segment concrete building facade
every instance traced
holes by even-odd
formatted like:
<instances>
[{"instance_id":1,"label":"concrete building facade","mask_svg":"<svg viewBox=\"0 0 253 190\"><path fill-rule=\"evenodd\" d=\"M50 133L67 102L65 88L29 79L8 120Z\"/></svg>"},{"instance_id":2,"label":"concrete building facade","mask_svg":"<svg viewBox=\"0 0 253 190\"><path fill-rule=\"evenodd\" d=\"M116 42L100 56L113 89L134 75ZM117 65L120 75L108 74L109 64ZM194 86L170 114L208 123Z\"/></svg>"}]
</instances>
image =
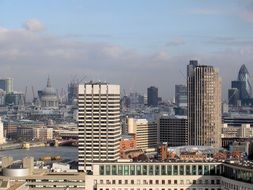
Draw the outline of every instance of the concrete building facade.
<instances>
[{"instance_id":1,"label":"concrete building facade","mask_svg":"<svg viewBox=\"0 0 253 190\"><path fill-rule=\"evenodd\" d=\"M85 181L86 189L93 190L228 190L232 189L249 190L253 190L253 169L238 166L234 166L230 164L224 164L217 162L172 162L168 163L164 162L160 163L135 163L131 162L129 163L97 163L93 164L93 174L87 175Z\"/></svg>"},{"instance_id":2,"label":"concrete building facade","mask_svg":"<svg viewBox=\"0 0 253 190\"><path fill-rule=\"evenodd\" d=\"M198 145L220 147L221 143L221 80L217 70L211 66L202 65L198 65L196 61L190 61L190 64L188 66L187 80L188 102L188 116L189 138L189 145Z\"/></svg>"},{"instance_id":3,"label":"concrete building facade","mask_svg":"<svg viewBox=\"0 0 253 190\"><path fill-rule=\"evenodd\" d=\"M79 154L78 159L79 171L84 171L87 166L87 170L93 161L115 161L120 158L120 144L121 136L120 113L120 85L113 85L105 83L97 83L91 82L83 85L79 85L78 93L79 91L78 104L79 109L78 112L78 121L79 139L78 152Z\"/></svg>"},{"instance_id":4,"label":"concrete building facade","mask_svg":"<svg viewBox=\"0 0 253 190\"><path fill-rule=\"evenodd\" d=\"M135 136L136 144L136 148L139 149L143 149L141 150L146 151L149 149L156 148L157 146L158 141L157 137L158 137L157 123L153 122L148 122L148 120L144 119L140 119L128 118L128 133L133 135Z\"/></svg>"}]
</instances>

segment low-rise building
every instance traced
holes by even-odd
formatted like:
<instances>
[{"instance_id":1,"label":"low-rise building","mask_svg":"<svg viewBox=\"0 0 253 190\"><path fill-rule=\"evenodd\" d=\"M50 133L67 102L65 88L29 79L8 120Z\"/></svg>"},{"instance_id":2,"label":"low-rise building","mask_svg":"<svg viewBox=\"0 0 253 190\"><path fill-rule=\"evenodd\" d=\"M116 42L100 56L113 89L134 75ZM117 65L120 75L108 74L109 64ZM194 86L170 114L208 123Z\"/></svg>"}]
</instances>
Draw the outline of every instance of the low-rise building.
<instances>
[{"instance_id":1,"label":"low-rise building","mask_svg":"<svg viewBox=\"0 0 253 190\"><path fill-rule=\"evenodd\" d=\"M153 122L148 122L148 120L144 119L140 119L128 118L128 133L135 136L136 143L136 147L137 149L141 149L144 151L148 151L148 149L156 148L158 144L157 141L157 131L158 133L157 127L157 123Z\"/></svg>"},{"instance_id":2,"label":"low-rise building","mask_svg":"<svg viewBox=\"0 0 253 190\"><path fill-rule=\"evenodd\" d=\"M223 190L232 189L242 189L253 190L253 167L245 167L241 165L235 165L218 162L155 162L141 163L127 162L125 163L93 163L93 173L86 175L85 182L85 188L91 190L195 190L199 189L210 190L218 190L225 189Z\"/></svg>"}]
</instances>

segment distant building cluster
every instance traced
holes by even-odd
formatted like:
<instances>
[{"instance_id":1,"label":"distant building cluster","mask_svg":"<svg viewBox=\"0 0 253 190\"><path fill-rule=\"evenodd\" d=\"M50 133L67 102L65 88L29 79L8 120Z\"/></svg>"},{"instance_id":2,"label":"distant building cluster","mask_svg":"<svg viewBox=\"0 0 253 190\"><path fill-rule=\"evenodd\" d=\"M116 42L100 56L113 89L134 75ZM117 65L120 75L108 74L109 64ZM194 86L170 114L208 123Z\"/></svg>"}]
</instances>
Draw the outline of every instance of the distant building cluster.
<instances>
[{"instance_id":1,"label":"distant building cluster","mask_svg":"<svg viewBox=\"0 0 253 190\"><path fill-rule=\"evenodd\" d=\"M37 162L31 157L24 158L23 161L15 161L10 157L2 157L2 174L4 178L0 184L11 186L10 181L23 181L22 188L50 188L104 190L195 190L203 189L208 190L235 189L252 190L253 178L253 163L248 160L253 160L253 118L252 89L250 76L245 64L241 67L236 81L232 81L229 91L228 104L221 99L221 78L217 69L212 66L199 64L197 60L191 60L187 67L187 77L186 84L175 84L175 98L168 101L159 97L158 88L154 86L148 87L146 94L135 92L126 93L119 85L92 81L83 83L79 80L72 80L67 87L67 93L54 88L49 77L45 88L38 91L37 95L33 92L33 102L27 102L26 93L18 93L13 90L13 79L6 79L0 80L0 111L1 115L0 126L0 146L2 150L16 143L23 146L38 142L48 145L60 146L67 145L78 147L78 157L75 163L54 161L48 156L43 159L51 161L49 167L44 167L42 162Z\"/></svg>"}]
</instances>

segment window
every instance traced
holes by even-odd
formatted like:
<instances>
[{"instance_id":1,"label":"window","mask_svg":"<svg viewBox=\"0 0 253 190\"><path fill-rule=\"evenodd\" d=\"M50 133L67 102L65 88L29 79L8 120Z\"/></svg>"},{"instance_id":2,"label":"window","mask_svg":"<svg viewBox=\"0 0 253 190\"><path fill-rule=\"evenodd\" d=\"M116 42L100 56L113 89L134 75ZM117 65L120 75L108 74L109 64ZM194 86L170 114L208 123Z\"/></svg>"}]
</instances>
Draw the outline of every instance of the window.
<instances>
[{"instance_id":1,"label":"window","mask_svg":"<svg viewBox=\"0 0 253 190\"><path fill-rule=\"evenodd\" d=\"M136 171L137 175L141 175L141 166L139 165L136 166Z\"/></svg>"},{"instance_id":2,"label":"window","mask_svg":"<svg viewBox=\"0 0 253 190\"><path fill-rule=\"evenodd\" d=\"M160 169L159 165L156 165L155 168L155 175L159 175L160 173Z\"/></svg>"},{"instance_id":3,"label":"window","mask_svg":"<svg viewBox=\"0 0 253 190\"><path fill-rule=\"evenodd\" d=\"M168 180L168 184L171 184L171 180Z\"/></svg>"},{"instance_id":4,"label":"window","mask_svg":"<svg viewBox=\"0 0 253 190\"><path fill-rule=\"evenodd\" d=\"M186 175L191 175L190 165L186 165Z\"/></svg>"},{"instance_id":5,"label":"window","mask_svg":"<svg viewBox=\"0 0 253 190\"><path fill-rule=\"evenodd\" d=\"M199 165L198 168L198 175L202 175L202 165Z\"/></svg>"},{"instance_id":6,"label":"window","mask_svg":"<svg viewBox=\"0 0 253 190\"><path fill-rule=\"evenodd\" d=\"M156 180L156 184L159 184L159 180Z\"/></svg>"},{"instance_id":7,"label":"window","mask_svg":"<svg viewBox=\"0 0 253 190\"><path fill-rule=\"evenodd\" d=\"M130 166L126 165L124 167L124 175L129 175L129 167Z\"/></svg>"},{"instance_id":8,"label":"window","mask_svg":"<svg viewBox=\"0 0 253 190\"><path fill-rule=\"evenodd\" d=\"M131 184L134 184L134 180L131 180Z\"/></svg>"},{"instance_id":9,"label":"window","mask_svg":"<svg viewBox=\"0 0 253 190\"><path fill-rule=\"evenodd\" d=\"M177 184L177 180L174 180L174 184Z\"/></svg>"},{"instance_id":10,"label":"window","mask_svg":"<svg viewBox=\"0 0 253 190\"><path fill-rule=\"evenodd\" d=\"M122 175L123 173L123 166L119 165L121 166L118 166L118 175Z\"/></svg>"},{"instance_id":11,"label":"window","mask_svg":"<svg viewBox=\"0 0 253 190\"><path fill-rule=\"evenodd\" d=\"M117 175L117 169L116 165L113 165L112 168L112 175Z\"/></svg>"},{"instance_id":12,"label":"window","mask_svg":"<svg viewBox=\"0 0 253 190\"><path fill-rule=\"evenodd\" d=\"M106 175L110 175L110 165L106 165Z\"/></svg>"},{"instance_id":13,"label":"window","mask_svg":"<svg viewBox=\"0 0 253 190\"><path fill-rule=\"evenodd\" d=\"M172 175L172 166L170 165L168 166L167 167L167 173L168 175Z\"/></svg>"},{"instance_id":14,"label":"window","mask_svg":"<svg viewBox=\"0 0 253 190\"><path fill-rule=\"evenodd\" d=\"M204 175L209 175L209 167L210 166L206 165L204 167Z\"/></svg>"},{"instance_id":15,"label":"window","mask_svg":"<svg viewBox=\"0 0 253 190\"><path fill-rule=\"evenodd\" d=\"M104 175L104 166L100 165L100 175Z\"/></svg>"},{"instance_id":16,"label":"window","mask_svg":"<svg viewBox=\"0 0 253 190\"><path fill-rule=\"evenodd\" d=\"M196 169L196 165L193 165L192 168L192 175L196 175L197 174Z\"/></svg>"},{"instance_id":17,"label":"window","mask_svg":"<svg viewBox=\"0 0 253 190\"><path fill-rule=\"evenodd\" d=\"M161 167L161 175L166 175L166 167L167 166L163 165Z\"/></svg>"},{"instance_id":18,"label":"window","mask_svg":"<svg viewBox=\"0 0 253 190\"><path fill-rule=\"evenodd\" d=\"M184 175L184 166L182 164L180 167L180 175Z\"/></svg>"},{"instance_id":19,"label":"window","mask_svg":"<svg viewBox=\"0 0 253 190\"><path fill-rule=\"evenodd\" d=\"M135 175L135 167L136 166L132 165L130 167L130 175Z\"/></svg>"},{"instance_id":20,"label":"window","mask_svg":"<svg viewBox=\"0 0 253 190\"><path fill-rule=\"evenodd\" d=\"M174 175L178 175L178 166L176 165L174 165L173 168Z\"/></svg>"},{"instance_id":21,"label":"window","mask_svg":"<svg viewBox=\"0 0 253 190\"><path fill-rule=\"evenodd\" d=\"M147 175L147 166L145 165L144 164L142 170L143 168L143 175Z\"/></svg>"},{"instance_id":22,"label":"window","mask_svg":"<svg viewBox=\"0 0 253 190\"><path fill-rule=\"evenodd\" d=\"M154 171L153 170L153 166L151 164L149 167L149 175L153 175Z\"/></svg>"}]
</instances>

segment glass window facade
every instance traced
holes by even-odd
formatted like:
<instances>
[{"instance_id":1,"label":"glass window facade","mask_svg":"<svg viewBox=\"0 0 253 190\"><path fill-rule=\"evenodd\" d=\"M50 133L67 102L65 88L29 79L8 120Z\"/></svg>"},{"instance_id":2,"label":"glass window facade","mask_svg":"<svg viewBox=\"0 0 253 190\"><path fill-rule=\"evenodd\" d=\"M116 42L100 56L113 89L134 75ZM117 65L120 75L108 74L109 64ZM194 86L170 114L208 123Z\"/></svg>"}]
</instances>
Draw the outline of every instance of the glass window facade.
<instances>
[{"instance_id":1,"label":"glass window facade","mask_svg":"<svg viewBox=\"0 0 253 190\"><path fill-rule=\"evenodd\" d=\"M206 164L196 164L192 165L188 164L159 164L161 165L155 164L126 164L100 165L99 168L99 174L102 175L220 175L223 170L221 165L208 164L204 163ZM249 180L253 177L247 173L241 172L237 172L235 175L235 172L230 170L232 177L236 175L239 180L241 178L248 180Z\"/></svg>"}]
</instances>

